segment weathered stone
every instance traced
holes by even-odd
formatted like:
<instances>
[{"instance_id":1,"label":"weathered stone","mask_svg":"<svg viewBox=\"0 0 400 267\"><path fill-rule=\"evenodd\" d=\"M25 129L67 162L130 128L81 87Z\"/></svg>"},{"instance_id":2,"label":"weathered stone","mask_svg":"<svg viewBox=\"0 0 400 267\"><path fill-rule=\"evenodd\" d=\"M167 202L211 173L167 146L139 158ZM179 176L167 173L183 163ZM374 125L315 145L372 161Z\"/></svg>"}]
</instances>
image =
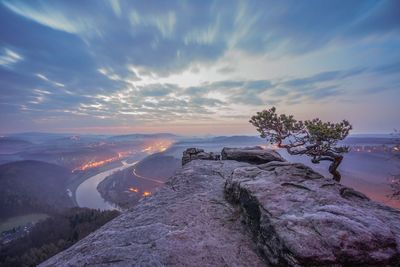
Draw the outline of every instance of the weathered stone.
<instances>
[{"instance_id":1,"label":"weathered stone","mask_svg":"<svg viewBox=\"0 0 400 267\"><path fill-rule=\"evenodd\" d=\"M267 164L257 166L236 168L233 173L228 179L225 188L226 198L240 207L246 220L248 226L253 233L259 249L264 258L273 266L396 266L400 261L400 211L379 204L370 200L362 194L322 176L311 169L301 164L296 164L271 162Z\"/></svg>"},{"instance_id":2,"label":"weathered stone","mask_svg":"<svg viewBox=\"0 0 400 267\"><path fill-rule=\"evenodd\" d=\"M254 147L238 148L230 148L224 147L221 153L222 160L234 160L242 162L247 162L253 164L262 164L267 163L273 161L278 161L282 162L286 161L275 151L270 149L264 149L258 146Z\"/></svg>"},{"instance_id":3,"label":"weathered stone","mask_svg":"<svg viewBox=\"0 0 400 267\"><path fill-rule=\"evenodd\" d=\"M264 260L257 255L257 250L242 221L239 211L225 200L223 190L225 178L235 169L249 164L230 161L204 161L196 160L187 164L161 188L151 196L144 199L136 206L102 227L70 248L56 255L39 266L43 266L169 266L266 266Z\"/></svg>"},{"instance_id":4,"label":"weathered stone","mask_svg":"<svg viewBox=\"0 0 400 267\"><path fill-rule=\"evenodd\" d=\"M199 159L206 160L217 160L219 159L219 155L215 155L214 153L210 152L211 153L204 152L204 150L203 149L193 148L187 148L183 153L182 162L182 166L193 160Z\"/></svg>"},{"instance_id":5,"label":"weathered stone","mask_svg":"<svg viewBox=\"0 0 400 267\"><path fill-rule=\"evenodd\" d=\"M151 196L141 200L139 204L64 251L44 262L40 266L231 266L395 266L400 262L400 211L371 201L361 193L341 185L329 178L325 178L304 165L278 161L257 165L228 160L216 161L194 160L187 164L161 188ZM192 150L191 154L201 154L205 151Z\"/></svg>"}]
</instances>

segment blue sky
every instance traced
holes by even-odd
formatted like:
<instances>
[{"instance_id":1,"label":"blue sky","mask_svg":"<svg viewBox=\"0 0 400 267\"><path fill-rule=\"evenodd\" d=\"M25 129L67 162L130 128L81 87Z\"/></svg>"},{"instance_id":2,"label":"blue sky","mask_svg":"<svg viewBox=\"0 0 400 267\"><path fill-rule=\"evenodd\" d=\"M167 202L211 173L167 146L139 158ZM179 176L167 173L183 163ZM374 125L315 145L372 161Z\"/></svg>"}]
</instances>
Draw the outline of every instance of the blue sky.
<instances>
[{"instance_id":1,"label":"blue sky","mask_svg":"<svg viewBox=\"0 0 400 267\"><path fill-rule=\"evenodd\" d=\"M0 116L1 132L41 131L95 133L170 132L181 134L257 134L248 122L249 117L257 111L274 106L281 112L291 113L300 119L349 120L353 123L355 132L387 132L400 127L400 1L327 1L120 1L9 1L0 1Z\"/></svg>"}]
</instances>

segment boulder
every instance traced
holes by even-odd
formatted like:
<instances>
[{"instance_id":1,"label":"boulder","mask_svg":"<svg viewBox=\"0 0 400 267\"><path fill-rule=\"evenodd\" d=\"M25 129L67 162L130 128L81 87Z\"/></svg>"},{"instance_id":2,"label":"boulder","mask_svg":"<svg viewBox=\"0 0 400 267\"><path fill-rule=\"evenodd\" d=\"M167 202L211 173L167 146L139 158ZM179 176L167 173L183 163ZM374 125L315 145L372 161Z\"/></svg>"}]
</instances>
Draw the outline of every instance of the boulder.
<instances>
[{"instance_id":1,"label":"boulder","mask_svg":"<svg viewBox=\"0 0 400 267\"><path fill-rule=\"evenodd\" d=\"M258 146L254 147L238 148L230 148L224 147L221 153L222 160L234 160L242 162L247 162L253 164L260 164L267 163L273 161L277 161L284 162L285 160L276 151L269 149L264 149Z\"/></svg>"},{"instance_id":2,"label":"boulder","mask_svg":"<svg viewBox=\"0 0 400 267\"><path fill-rule=\"evenodd\" d=\"M286 162L273 162L262 165L236 168L227 180L225 187L225 196L230 202L239 207L262 255L272 266L397 266L400 261L400 211L371 201L363 194L322 176L303 164L293 164Z\"/></svg>"},{"instance_id":3,"label":"boulder","mask_svg":"<svg viewBox=\"0 0 400 267\"><path fill-rule=\"evenodd\" d=\"M211 153L206 152L202 149L194 148L187 148L183 153L182 162L182 166L193 160L199 159L206 160L217 160L219 159L219 155L215 155L214 153L210 152Z\"/></svg>"}]
</instances>

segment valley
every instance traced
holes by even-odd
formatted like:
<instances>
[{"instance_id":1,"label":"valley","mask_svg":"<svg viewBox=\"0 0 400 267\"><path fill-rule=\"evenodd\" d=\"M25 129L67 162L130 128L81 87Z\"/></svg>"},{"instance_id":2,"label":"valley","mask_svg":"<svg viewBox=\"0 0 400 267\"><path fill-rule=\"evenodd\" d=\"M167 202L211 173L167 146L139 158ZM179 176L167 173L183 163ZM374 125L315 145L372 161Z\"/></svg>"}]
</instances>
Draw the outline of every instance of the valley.
<instances>
[{"instance_id":1,"label":"valley","mask_svg":"<svg viewBox=\"0 0 400 267\"><path fill-rule=\"evenodd\" d=\"M138 204L141 199L152 195L161 188L181 167L182 152L190 147L197 147L218 155L224 147L248 147L259 146L264 148L277 149L256 136L226 136L199 138L164 135L88 136L35 134L33 137L10 142L11 137L0 138L0 159L4 162L0 166L0 224L1 232L0 243L4 246L0 254L24 253L31 247L21 247L20 243L38 231L37 227L46 227L55 218L61 221L75 213L103 213L106 218L112 218ZM388 137L355 137L348 138L345 143L352 148L340 168L343 175L341 183L364 193L371 199L395 208L400 208L400 201L393 196L390 175L400 170L400 163L392 157L398 153L394 145L394 140ZM327 164L313 164L305 157L288 155L283 149L276 150L288 161L302 163L329 177ZM64 249L80 239L74 237L74 241L62 242L56 245L52 253ZM55 240L50 239L36 244L43 247ZM96 226L90 226L87 230L94 231ZM97 224L97 228L109 219ZM17 144L14 148L9 144ZM59 237L63 240L68 237Z\"/></svg>"}]
</instances>

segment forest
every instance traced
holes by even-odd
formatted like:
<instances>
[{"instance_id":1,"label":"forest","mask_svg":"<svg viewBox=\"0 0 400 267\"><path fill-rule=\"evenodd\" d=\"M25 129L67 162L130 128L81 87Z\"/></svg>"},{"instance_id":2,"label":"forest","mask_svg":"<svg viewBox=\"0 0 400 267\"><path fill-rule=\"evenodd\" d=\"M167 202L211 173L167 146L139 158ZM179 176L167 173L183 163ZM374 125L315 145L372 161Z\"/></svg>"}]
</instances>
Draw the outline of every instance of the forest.
<instances>
[{"instance_id":1,"label":"forest","mask_svg":"<svg viewBox=\"0 0 400 267\"><path fill-rule=\"evenodd\" d=\"M72 208L60 213L56 214L43 221L38 222L27 235L8 244L0 248L0 267L13 267L17 266L26 267L35 266L61 251L66 249L75 243L120 214L117 210L105 211L83 208Z\"/></svg>"}]
</instances>

